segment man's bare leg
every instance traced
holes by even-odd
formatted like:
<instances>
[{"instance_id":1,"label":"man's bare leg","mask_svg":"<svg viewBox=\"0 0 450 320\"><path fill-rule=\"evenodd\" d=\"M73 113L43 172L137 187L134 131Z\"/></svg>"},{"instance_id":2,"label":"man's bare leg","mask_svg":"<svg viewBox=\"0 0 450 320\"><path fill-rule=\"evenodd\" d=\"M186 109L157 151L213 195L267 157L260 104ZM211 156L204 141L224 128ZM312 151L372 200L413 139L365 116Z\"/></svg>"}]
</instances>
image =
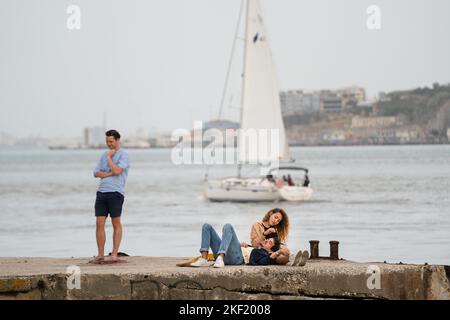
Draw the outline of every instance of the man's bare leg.
<instances>
[{"instance_id":1,"label":"man's bare leg","mask_svg":"<svg viewBox=\"0 0 450 320\"><path fill-rule=\"evenodd\" d=\"M119 217L114 217L116 218L112 218L113 230L114 228L113 237L113 250L111 254L111 258L114 260L117 259L119 248L121 242L122 236L122 231L121 218Z\"/></svg>"},{"instance_id":2,"label":"man's bare leg","mask_svg":"<svg viewBox=\"0 0 450 320\"><path fill-rule=\"evenodd\" d=\"M103 259L104 255L104 249L106 240L105 227L106 216L98 216L96 220L96 237L98 250L98 254L96 259Z\"/></svg>"}]
</instances>

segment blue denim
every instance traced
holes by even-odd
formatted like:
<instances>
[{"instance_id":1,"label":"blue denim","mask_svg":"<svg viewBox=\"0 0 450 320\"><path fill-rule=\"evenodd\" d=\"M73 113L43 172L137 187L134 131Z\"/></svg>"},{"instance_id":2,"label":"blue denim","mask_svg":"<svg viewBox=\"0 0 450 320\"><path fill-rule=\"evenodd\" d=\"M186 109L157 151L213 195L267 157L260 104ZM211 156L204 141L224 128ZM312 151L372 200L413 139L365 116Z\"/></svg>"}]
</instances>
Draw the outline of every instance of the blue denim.
<instances>
[{"instance_id":1,"label":"blue denim","mask_svg":"<svg viewBox=\"0 0 450 320\"><path fill-rule=\"evenodd\" d=\"M214 229L210 224L204 224L202 228L202 234L201 247L200 252L208 252L210 247L215 257L216 257L220 254L224 254L224 261L225 265L240 265L244 263L241 247L240 243L233 228L230 224L226 224L223 228L222 233L222 240Z\"/></svg>"}]
</instances>

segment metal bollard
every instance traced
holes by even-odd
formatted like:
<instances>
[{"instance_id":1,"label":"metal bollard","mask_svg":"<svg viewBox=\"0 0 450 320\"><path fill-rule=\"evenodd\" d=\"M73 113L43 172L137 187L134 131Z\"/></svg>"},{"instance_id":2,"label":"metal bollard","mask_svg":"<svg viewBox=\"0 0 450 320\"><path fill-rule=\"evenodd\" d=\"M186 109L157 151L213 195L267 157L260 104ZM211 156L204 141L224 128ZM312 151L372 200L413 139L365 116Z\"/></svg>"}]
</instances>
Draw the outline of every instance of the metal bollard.
<instances>
[{"instance_id":1,"label":"metal bollard","mask_svg":"<svg viewBox=\"0 0 450 320\"><path fill-rule=\"evenodd\" d=\"M339 241L330 241L330 258L334 260L339 260Z\"/></svg>"},{"instance_id":2,"label":"metal bollard","mask_svg":"<svg viewBox=\"0 0 450 320\"><path fill-rule=\"evenodd\" d=\"M319 258L319 241L317 240L311 240L310 243L310 259L315 259Z\"/></svg>"}]
</instances>

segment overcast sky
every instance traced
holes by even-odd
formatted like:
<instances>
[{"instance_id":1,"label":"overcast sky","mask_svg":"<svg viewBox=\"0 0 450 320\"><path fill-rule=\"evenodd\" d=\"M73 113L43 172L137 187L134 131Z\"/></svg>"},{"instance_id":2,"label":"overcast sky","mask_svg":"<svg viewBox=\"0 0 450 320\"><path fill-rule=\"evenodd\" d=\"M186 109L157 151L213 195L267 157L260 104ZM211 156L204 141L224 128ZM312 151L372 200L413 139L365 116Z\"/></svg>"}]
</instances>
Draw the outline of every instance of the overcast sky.
<instances>
[{"instance_id":1,"label":"overcast sky","mask_svg":"<svg viewBox=\"0 0 450 320\"><path fill-rule=\"evenodd\" d=\"M64 136L81 136L83 127L101 125L103 112L107 112L107 126L131 135L139 126L147 130L154 128L170 132L175 128L192 128L193 120L206 120L217 116L240 0L38 0L0 0L0 131L18 136L39 135L47 137ZM270 39L281 90L337 88L355 84L366 88L370 96L386 91L450 82L450 0L263 0ZM367 7L374 3L382 9L381 31L373 31L366 29ZM81 7L81 30L71 31L66 28L67 8L71 3Z\"/></svg>"}]
</instances>

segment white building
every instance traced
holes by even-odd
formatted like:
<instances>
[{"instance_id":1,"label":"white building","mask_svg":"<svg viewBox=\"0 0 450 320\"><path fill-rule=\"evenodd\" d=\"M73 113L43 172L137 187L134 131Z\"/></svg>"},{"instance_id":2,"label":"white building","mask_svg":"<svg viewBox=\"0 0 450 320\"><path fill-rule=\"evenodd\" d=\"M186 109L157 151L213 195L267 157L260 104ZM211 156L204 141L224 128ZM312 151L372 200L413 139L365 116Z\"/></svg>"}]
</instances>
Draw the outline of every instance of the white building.
<instances>
[{"instance_id":1,"label":"white building","mask_svg":"<svg viewBox=\"0 0 450 320\"><path fill-rule=\"evenodd\" d=\"M13 137L3 132L0 132L0 145L6 146L10 146L14 145L16 141L15 140Z\"/></svg>"},{"instance_id":2,"label":"white building","mask_svg":"<svg viewBox=\"0 0 450 320\"><path fill-rule=\"evenodd\" d=\"M105 145L105 129L102 127L88 127L84 129L84 143L85 147L92 148L104 147Z\"/></svg>"},{"instance_id":3,"label":"white building","mask_svg":"<svg viewBox=\"0 0 450 320\"><path fill-rule=\"evenodd\" d=\"M362 103L366 101L366 92L364 88L356 86L353 86L349 87L338 90L338 94L342 96L344 99L348 99L354 101L358 103Z\"/></svg>"},{"instance_id":4,"label":"white building","mask_svg":"<svg viewBox=\"0 0 450 320\"><path fill-rule=\"evenodd\" d=\"M170 148L176 146L178 143L178 141L173 141L171 135L161 135L157 137L156 136L153 147L164 148ZM183 137L183 141L185 141L184 139Z\"/></svg>"},{"instance_id":5,"label":"white building","mask_svg":"<svg viewBox=\"0 0 450 320\"><path fill-rule=\"evenodd\" d=\"M321 107L320 102L320 93L316 92L304 92L300 90L291 90L293 91L281 92L280 97L283 115L295 115L319 112Z\"/></svg>"},{"instance_id":6,"label":"white building","mask_svg":"<svg viewBox=\"0 0 450 320\"><path fill-rule=\"evenodd\" d=\"M287 116L319 112L338 112L360 106L364 106L367 102L366 92L364 88L356 86L353 86L335 90L326 90L306 92L299 90L293 90L280 93L280 97L283 115Z\"/></svg>"},{"instance_id":7,"label":"white building","mask_svg":"<svg viewBox=\"0 0 450 320\"><path fill-rule=\"evenodd\" d=\"M334 130L336 131L331 131L323 134L322 139L325 141L332 143L341 143L345 141L346 141L347 137L345 132L340 130Z\"/></svg>"},{"instance_id":8,"label":"white building","mask_svg":"<svg viewBox=\"0 0 450 320\"><path fill-rule=\"evenodd\" d=\"M394 126L398 123L397 118L392 116L390 117L367 117L354 116L352 119L351 127L354 128L380 128Z\"/></svg>"},{"instance_id":9,"label":"white building","mask_svg":"<svg viewBox=\"0 0 450 320\"><path fill-rule=\"evenodd\" d=\"M342 111L343 107L343 101L341 97L332 92L324 92L321 96L321 110L322 112L333 113Z\"/></svg>"}]
</instances>

